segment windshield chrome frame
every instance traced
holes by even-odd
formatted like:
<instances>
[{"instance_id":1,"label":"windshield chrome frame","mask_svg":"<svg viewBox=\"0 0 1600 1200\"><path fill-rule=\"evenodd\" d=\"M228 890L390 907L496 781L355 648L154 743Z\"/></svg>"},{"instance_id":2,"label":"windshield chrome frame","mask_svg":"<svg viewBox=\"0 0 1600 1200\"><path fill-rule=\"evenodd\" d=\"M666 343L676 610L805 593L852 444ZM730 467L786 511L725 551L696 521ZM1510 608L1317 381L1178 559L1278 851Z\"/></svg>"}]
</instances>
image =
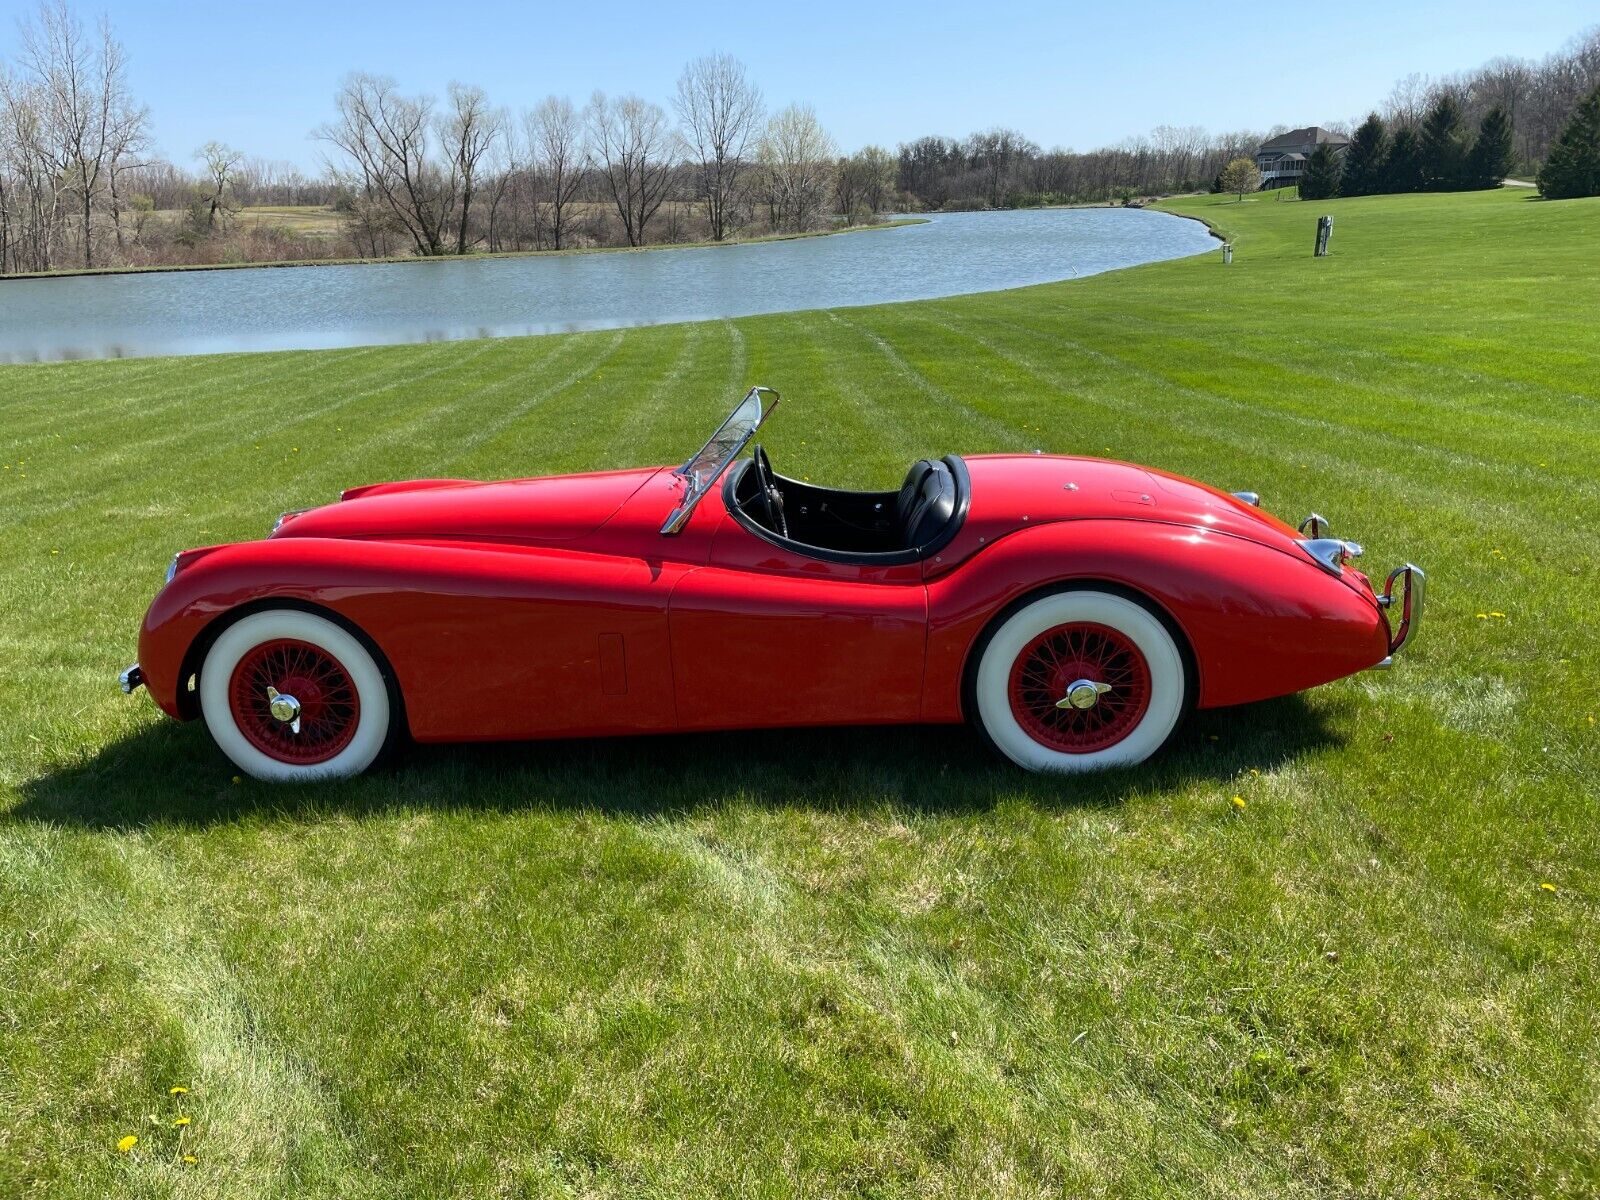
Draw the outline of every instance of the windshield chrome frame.
<instances>
[{"instance_id":1,"label":"windshield chrome frame","mask_svg":"<svg viewBox=\"0 0 1600 1200\"><path fill-rule=\"evenodd\" d=\"M699 449L682 465L674 469L673 474L685 480L686 492L681 502L668 517L660 532L665 535L677 534L683 528L700 500L714 488L729 466L738 459L761 426L780 401L779 392L759 385L751 388ZM762 403L761 414L709 476L704 477L698 486L689 477L690 468L716 441L740 410L753 399Z\"/></svg>"}]
</instances>

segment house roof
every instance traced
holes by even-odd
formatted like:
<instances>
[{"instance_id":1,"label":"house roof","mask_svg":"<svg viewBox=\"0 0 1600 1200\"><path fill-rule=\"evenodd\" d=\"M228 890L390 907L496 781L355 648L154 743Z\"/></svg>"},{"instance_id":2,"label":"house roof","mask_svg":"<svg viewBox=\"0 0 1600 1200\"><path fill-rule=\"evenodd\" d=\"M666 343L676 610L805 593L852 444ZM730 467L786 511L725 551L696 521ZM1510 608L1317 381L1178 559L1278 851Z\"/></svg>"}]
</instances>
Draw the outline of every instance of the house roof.
<instances>
[{"instance_id":1,"label":"house roof","mask_svg":"<svg viewBox=\"0 0 1600 1200\"><path fill-rule=\"evenodd\" d=\"M1314 126L1290 131L1264 142L1260 148L1263 151L1329 143L1335 146L1349 145L1349 139L1339 134Z\"/></svg>"}]
</instances>

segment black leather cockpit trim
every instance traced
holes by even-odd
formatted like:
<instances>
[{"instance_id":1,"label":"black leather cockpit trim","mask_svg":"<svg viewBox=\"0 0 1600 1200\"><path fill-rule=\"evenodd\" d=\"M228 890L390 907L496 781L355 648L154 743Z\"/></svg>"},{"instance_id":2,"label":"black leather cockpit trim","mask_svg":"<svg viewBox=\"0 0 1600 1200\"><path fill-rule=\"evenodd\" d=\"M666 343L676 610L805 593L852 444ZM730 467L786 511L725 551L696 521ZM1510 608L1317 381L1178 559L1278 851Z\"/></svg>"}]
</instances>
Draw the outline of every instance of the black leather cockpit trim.
<instances>
[{"instance_id":1,"label":"black leather cockpit trim","mask_svg":"<svg viewBox=\"0 0 1600 1200\"><path fill-rule=\"evenodd\" d=\"M754 521L736 501L736 487L750 466L750 459L744 459L726 473L722 488L723 501L728 514L750 533L779 548L822 561L869 566L888 566L919 563L935 555L954 539L963 525L970 507L971 481L967 467L959 455L950 454L941 460L950 470L955 482L956 492L953 516L927 544L917 547L887 552L864 552L844 551L809 545L784 537ZM778 482L797 482L778 475Z\"/></svg>"}]
</instances>

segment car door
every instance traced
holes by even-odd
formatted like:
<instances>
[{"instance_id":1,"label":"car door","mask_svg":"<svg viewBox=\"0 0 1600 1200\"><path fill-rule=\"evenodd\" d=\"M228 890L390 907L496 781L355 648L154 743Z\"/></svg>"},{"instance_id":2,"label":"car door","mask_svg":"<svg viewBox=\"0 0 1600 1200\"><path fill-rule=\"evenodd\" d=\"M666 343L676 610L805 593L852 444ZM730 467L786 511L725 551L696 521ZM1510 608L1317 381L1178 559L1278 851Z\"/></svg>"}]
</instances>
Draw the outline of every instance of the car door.
<instances>
[{"instance_id":1,"label":"car door","mask_svg":"<svg viewBox=\"0 0 1600 1200\"><path fill-rule=\"evenodd\" d=\"M916 722L921 710L927 617L926 593L919 564L872 566L819 560L772 545L728 518L718 528L707 565L686 573L674 586L669 603L669 626L679 727L699 729Z\"/></svg>"}]
</instances>

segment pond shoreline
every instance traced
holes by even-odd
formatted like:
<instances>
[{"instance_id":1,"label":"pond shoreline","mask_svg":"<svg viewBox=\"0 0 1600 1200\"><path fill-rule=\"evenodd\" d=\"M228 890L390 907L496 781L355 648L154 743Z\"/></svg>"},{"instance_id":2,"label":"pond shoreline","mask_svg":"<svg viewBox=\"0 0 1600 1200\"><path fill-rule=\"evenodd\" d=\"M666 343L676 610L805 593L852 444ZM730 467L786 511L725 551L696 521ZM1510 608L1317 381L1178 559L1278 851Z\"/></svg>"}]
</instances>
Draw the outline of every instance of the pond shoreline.
<instances>
[{"instance_id":1,"label":"pond shoreline","mask_svg":"<svg viewBox=\"0 0 1600 1200\"><path fill-rule=\"evenodd\" d=\"M308 349L543 335L931 299L1046 283L1203 253L1217 245L1205 227L1170 212L1105 208L932 215L890 238L807 237L728 245L669 247L721 253L554 253L402 260L435 264L429 272L233 270L134 272L105 280L79 275L45 277L30 288L0 289L0 362L30 362Z\"/></svg>"},{"instance_id":2,"label":"pond shoreline","mask_svg":"<svg viewBox=\"0 0 1600 1200\"><path fill-rule=\"evenodd\" d=\"M47 271L0 274L0 283L105 276L147 275L239 270L361 266L385 266L566 257L584 255L641 253L662 251L712 249L793 241L898 228L927 223L928 217L906 216L883 222L798 233L782 233L712 242L663 243L638 246L612 246L474 253L465 255L408 256L285 260L54 269Z\"/></svg>"}]
</instances>

